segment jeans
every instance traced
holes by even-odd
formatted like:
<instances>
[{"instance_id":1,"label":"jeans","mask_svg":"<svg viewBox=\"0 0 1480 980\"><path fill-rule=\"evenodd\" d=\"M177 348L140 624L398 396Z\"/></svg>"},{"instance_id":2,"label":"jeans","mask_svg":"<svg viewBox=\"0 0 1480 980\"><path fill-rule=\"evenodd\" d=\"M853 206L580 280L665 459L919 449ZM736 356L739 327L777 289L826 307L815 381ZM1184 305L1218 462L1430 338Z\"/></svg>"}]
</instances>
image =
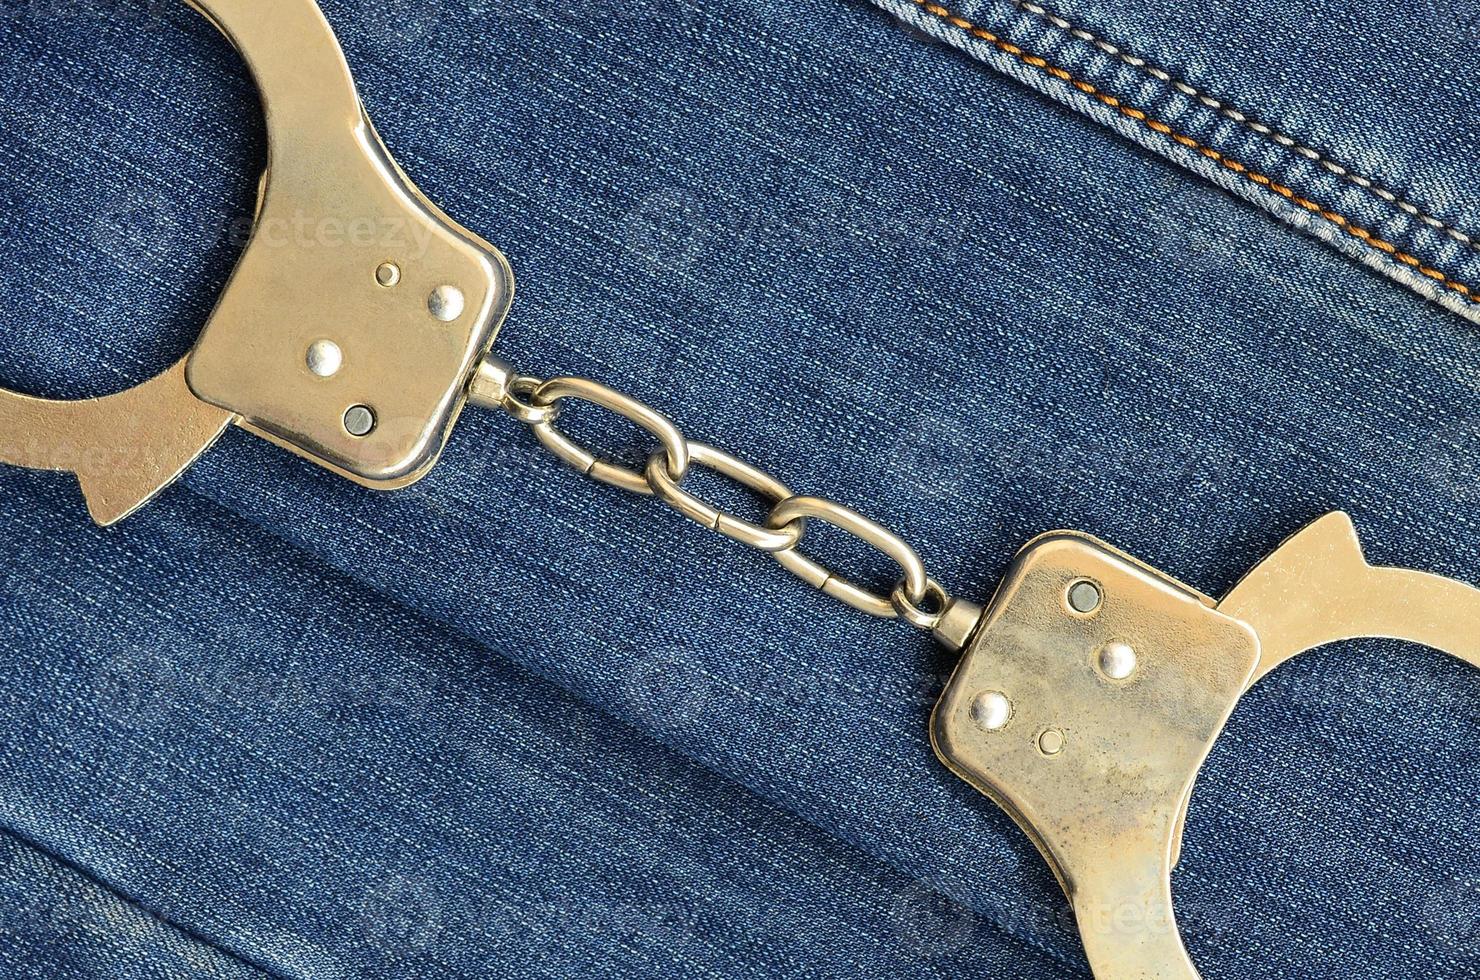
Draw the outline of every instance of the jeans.
<instances>
[{"instance_id":1,"label":"jeans","mask_svg":"<svg viewBox=\"0 0 1480 980\"><path fill-rule=\"evenodd\" d=\"M510 256L521 290L496 350L528 373L593 376L670 413L688 433L876 518L908 539L953 593L985 600L1019 545L1056 526L1089 530L1215 596L1299 526L1334 508L1352 513L1372 559L1480 582L1477 259L1472 71L1462 10L1353 11L1341 3L1041 7L984 0L947 10L902 0L598 4L559 9L515 0L324 0L382 137L426 194ZM766 561L660 508L572 474L506 418L468 411L432 476L397 494L372 494L235 429L138 517L106 532L89 525L70 477L0 467L0 965L13 977L1087 977L1069 909L1047 867L1009 818L934 760L925 723L953 660L914 631L852 612ZM1287 664L1246 696L1200 777L1174 887L1187 947L1206 977L1472 977L1480 973L1480 676L1459 662L1400 644L1364 640ZM0 287L8 338L0 347L0 385L54 398L98 395L144 380L189 350L244 241L265 153L252 83L227 44L182 3L6 0L0 7ZM806 547L867 581L887 582L887 568L818 527ZM636 463L648 443L572 411L571 430Z\"/></svg>"}]
</instances>

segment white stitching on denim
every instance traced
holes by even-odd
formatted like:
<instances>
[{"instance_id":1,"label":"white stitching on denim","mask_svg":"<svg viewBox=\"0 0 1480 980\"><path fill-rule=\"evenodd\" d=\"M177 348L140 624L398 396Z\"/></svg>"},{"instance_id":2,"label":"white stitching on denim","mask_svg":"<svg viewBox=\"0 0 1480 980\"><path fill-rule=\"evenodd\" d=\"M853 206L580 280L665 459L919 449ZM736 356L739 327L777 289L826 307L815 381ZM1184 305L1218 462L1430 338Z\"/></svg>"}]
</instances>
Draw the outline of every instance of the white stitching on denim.
<instances>
[{"instance_id":1,"label":"white stitching on denim","mask_svg":"<svg viewBox=\"0 0 1480 980\"><path fill-rule=\"evenodd\" d=\"M1373 181L1354 172L1269 126L1175 78L1168 72L1079 27L1030 0L1014 0L1015 4L1060 29L1133 67L1140 69L1203 105L1318 164L1328 171L1373 194L1427 225L1476 250L1480 250L1480 243L1469 235L1447 224Z\"/></svg>"}]
</instances>

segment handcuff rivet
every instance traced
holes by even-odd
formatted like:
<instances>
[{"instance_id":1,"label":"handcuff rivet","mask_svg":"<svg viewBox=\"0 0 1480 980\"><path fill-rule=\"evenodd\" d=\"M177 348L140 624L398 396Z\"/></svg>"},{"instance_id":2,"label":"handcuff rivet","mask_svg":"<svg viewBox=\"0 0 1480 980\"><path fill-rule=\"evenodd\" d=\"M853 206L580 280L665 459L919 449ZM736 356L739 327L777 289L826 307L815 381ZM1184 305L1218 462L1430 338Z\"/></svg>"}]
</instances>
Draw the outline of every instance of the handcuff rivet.
<instances>
[{"instance_id":1,"label":"handcuff rivet","mask_svg":"<svg viewBox=\"0 0 1480 980\"><path fill-rule=\"evenodd\" d=\"M1088 615L1097 611L1101 604L1103 596L1099 586L1089 580L1081 579L1071 584L1067 592L1067 599L1070 609L1079 614Z\"/></svg>"},{"instance_id":2,"label":"handcuff rivet","mask_svg":"<svg viewBox=\"0 0 1480 980\"><path fill-rule=\"evenodd\" d=\"M442 285L435 288L428 297L427 305L429 311L434 318L443 322L451 322L457 320L462 314L465 308L465 298L463 292L454 285Z\"/></svg>"},{"instance_id":3,"label":"handcuff rivet","mask_svg":"<svg viewBox=\"0 0 1480 980\"><path fill-rule=\"evenodd\" d=\"M1000 691L984 691L976 696L971 703L969 710L970 716L979 727L987 731L999 731L1005 727L1011 718L1013 709L1012 702Z\"/></svg>"},{"instance_id":4,"label":"handcuff rivet","mask_svg":"<svg viewBox=\"0 0 1480 980\"><path fill-rule=\"evenodd\" d=\"M1123 641L1111 641L1101 648L1097 657L1097 664L1101 673L1113 680L1124 680L1132 675L1137 667L1137 655L1135 649L1129 644Z\"/></svg>"},{"instance_id":5,"label":"handcuff rivet","mask_svg":"<svg viewBox=\"0 0 1480 980\"><path fill-rule=\"evenodd\" d=\"M1062 751L1065 740L1064 733L1057 729L1051 728L1044 731L1038 739L1038 747L1045 756L1055 756Z\"/></svg>"},{"instance_id":6,"label":"handcuff rivet","mask_svg":"<svg viewBox=\"0 0 1480 980\"><path fill-rule=\"evenodd\" d=\"M323 339L313 343L307 351L306 362L308 369L317 377L328 378L338 373L343 363L342 349L331 340Z\"/></svg>"},{"instance_id":7,"label":"handcuff rivet","mask_svg":"<svg viewBox=\"0 0 1480 980\"><path fill-rule=\"evenodd\" d=\"M401 280L401 268L393 262L385 262L378 267L375 273L376 282L383 287L390 288L396 286Z\"/></svg>"},{"instance_id":8,"label":"handcuff rivet","mask_svg":"<svg viewBox=\"0 0 1480 980\"><path fill-rule=\"evenodd\" d=\"M343 421L346 430L351 436L362 437L369 435L374 429L376 425L376 416L372 409L364 405L357 405L352 407L345 413Z\"/></svg>"}]
</instances>

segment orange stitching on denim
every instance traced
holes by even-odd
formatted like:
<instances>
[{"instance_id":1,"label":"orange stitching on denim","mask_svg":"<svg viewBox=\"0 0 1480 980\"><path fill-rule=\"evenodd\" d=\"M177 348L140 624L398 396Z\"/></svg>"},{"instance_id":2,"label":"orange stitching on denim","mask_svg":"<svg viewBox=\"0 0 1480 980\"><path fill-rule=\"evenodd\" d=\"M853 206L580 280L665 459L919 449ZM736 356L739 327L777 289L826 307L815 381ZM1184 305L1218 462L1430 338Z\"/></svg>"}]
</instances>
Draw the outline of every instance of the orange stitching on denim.
<instances>
[{"instance_id":1,"label":"orange stitching on denim","mask_svg":"<svg viewBox=\"0 0 1480 980\"><path fill-rule=\"evenodd\" d=\"M1480 242L1468 234L1448 224L1375 181L1356 172L1347 166L1236 108L1231 104L1213 97L1144 58L1134 54L1080 27L1042 5L1031 0L1014 0L1017 6L1076 39L1090 44L1100 51L1173 88L1178 92L1276 144L1314 163L1345 181L1368 192L1407 215L1480 253Z\"/></svg>"},{"instance_id":2,"label":"orange stitching on denim","mask_svg":"<svg viewBox=\"0 0 1480 980\"><path fill-rule=\"evenodd\" d=\"M1144 111L1125 104L1117 97L1100 91L1094 86L1002 39L988 30L930 0L909 0L929 14L994 46L999 50L1056 79L1070 83L1074 88L1159 134L1167 136L1180 145L1192 149L1252 182L1333 223L1343 231L1472 302L1480 302L1480 291L1449 278L1441 271L1424 265L1421 260L1355 224L1342 214L1325 209L1315 202L1300 196L1292 189L1250 169L1245 165L1174 130L1171 126L1150 116Z\"/></svg>"}]
</instances>

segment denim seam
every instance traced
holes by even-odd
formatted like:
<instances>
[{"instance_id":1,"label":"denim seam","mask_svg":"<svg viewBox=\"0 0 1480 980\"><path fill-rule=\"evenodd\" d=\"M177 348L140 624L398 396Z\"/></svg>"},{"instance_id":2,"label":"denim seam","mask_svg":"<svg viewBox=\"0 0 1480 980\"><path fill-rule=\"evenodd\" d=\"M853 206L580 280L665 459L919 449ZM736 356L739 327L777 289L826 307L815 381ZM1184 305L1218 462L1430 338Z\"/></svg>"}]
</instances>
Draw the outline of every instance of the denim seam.
<instances>
[{"instance_id":1,"label":"denim seam","mask_svg":"<svg viewBox=\"0 0 1480 980\"><path fill-rule=\"evenodd\" d=\"M1480 250L1480 244L1472 236L1440 219L1376 181L1355 172L1349 167L1235 107L1227 100L1220 100L1191 85L1145 58L1133 54L1030 0L1013 0L1018 6L1078 39L1090 43L1103 52L1167 84L1227 118L1316 163L1355 186L1367 191L1427 225L1472 248Z\"/></svg>"},{"instance_id":2,"label":"denim seam","mask_svg":"<svg viewBox=\"0 0 1480 980\"><path fill-rule=\"evenodd\" d=\"M94 886L112 895L202 947L207 948L242 966L278 980L287 980L283 976L244 956L219 944L187 927L164 916L140 902L138 898L120 890L98 877L88 869L26 835L14 827L0 824L0 835L11 838L21 845L61 865Z\"/></svg>"},{"instance_id":3,"label":"denim seam","mask_svg":"<svg viewBox=\"0 0 1480 980\"><path fill-rule=\"evenodd\" d=\"M624 728L697 765L727 785L734 786L777 812L791 815L845 849L925 887L934 894L966 907L992 925L1002 936L1057 963L1077 969L1081 962L1015 928L1011 916L997 916L977 907L855 841L845 839L810 816L719 768L712 760L687 751L600 702L592 700L583 691L565 683L559 677L533 667L468 632L455 622L438 618L397 595L361 579L295 539L182 481L175 485L198 500L271 536L326 570L352 584L371 591L412 618L471 643L510 664L524 675L552 685Z\"/></svg>"},{"instance_id":4,"label":"denim seam","mask_svg":"<svg viewBox=\"0 0 1480 980\"><path fill-rule=\"evenodd\" d=\"M1043 54L1060 56L1064 66L1102 89L1155 114L1165 122L1292 188L1299 188L1302 198L1324 202L1324 210L1337 212L1421 262L1399 261L1309 209L1299 208L1303 221L1264 201L1267 191L1195 151L1180 146L1173 158L1189 152L1233 181L1235 192L1258 203L1296 225L1470 319L1480 322L1474 286L1480 278L1480 249L1472 249L1401 208L1396 210L1379 195L1352 196L1350 183L1315 160L1216 111L1172 82L1164 83L1123 60L1107 56L1104 49L1076 41L1013 4L1009 13L992 9L1000 0L956 0L957 5L980 6L982 22L1004 21L999 31L1024 47L1040 47ZM1470 297L1440 284L1441 280L1416 271L1425 267L1440 270L1452 281L1472 284ZM1149 148L1165 153L1155 136L1132 136ZM1227 188L1229 182L1214 179Z\"/></svg>"},{"instance_id":5,"label":"denim seam","mask_svg":"<svg viewBox=\"0 0 1480 980\"><path fill-rule=\"evenodd\" d=\"M1082 94L1094 99L1147 129L1212 161L1242 178L1331 223L1347 235L1459 296L1471 304L1480 304L1480 291L1450 277L1440 270L1338 212L1326 208L1288 186L1209 146L1180 132L1161 120L1088 82L1042 57L1032 54L951 9L929 0L907 0L930 16L987 43L1023 64L1056 80L1070 85Z\"/></svg>"}]
</instances>

